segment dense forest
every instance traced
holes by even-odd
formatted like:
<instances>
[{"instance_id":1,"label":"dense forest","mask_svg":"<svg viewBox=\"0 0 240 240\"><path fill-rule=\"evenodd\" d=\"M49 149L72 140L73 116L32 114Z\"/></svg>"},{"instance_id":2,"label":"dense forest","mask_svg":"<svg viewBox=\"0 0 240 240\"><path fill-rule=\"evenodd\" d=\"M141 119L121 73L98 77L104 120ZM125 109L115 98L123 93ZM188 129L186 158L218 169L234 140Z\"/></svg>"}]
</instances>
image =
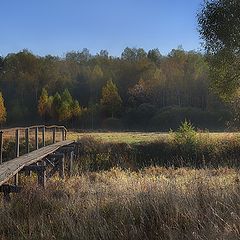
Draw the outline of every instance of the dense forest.
<instances>
[{"instance_id":1,"label":"dense forest","mask_svg":"<svg viewBox=\"0 0 240 240\"><path fill-rule=\"evenodd\" d=\"M70 127L88 129L109 128L135 130L166 130L177 127L182 120L187 119L200 128L218 129L224 128L231 117L230 111L211 91L208 73L208 67L205 60L205 56L200 53L192 51L186 52L182 48L174 49L167 55L163 56L158 49L152 49L147 52L140 48L125 48L120 57L109 56L108 52L104 49L94 56L86 49L66 53L63 58L49 55L43 57L35 55L27 50L16 53L12 53L0 58L0 91L2 92L7 112L7 120L5 125L11 125L28 124L44 122L60 122Z\"/></svg>"}]
</instances>

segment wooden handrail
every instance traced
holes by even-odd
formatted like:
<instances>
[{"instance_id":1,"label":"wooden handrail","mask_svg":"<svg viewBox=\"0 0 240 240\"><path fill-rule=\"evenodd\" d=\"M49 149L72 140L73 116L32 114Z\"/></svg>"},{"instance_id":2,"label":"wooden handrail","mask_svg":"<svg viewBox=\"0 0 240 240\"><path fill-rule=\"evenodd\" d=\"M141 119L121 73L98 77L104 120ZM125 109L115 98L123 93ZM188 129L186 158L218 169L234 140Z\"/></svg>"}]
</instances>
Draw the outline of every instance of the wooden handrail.
<instances>
[{"instance_id":1,"label":"wooden handrail","mask_svg":"<svg viewBox=\"0 0 240 240\"><path fill-rule=\"evenodd\" d=\"M36 126L22 127L16 127L12 128L0 129L0 132L9 132L19 130L34 129L38 128L39 129L43 128L47 129L51 129L55 128L60 129L64 129L66 132L67 130L65 126L53 125L49 126L41 125L34 125Z\"/></svg>"},{"instance_id":2,"label":"wooden handrail","mask_svg":"<svg viewBox=\"0 0 240 240\"><path fill-rule=\"evenodd\" d=\"M35 130L35 149L37 150L39 147L39 140L38 138L39 134L39 129L42 129L42 145L44 148L45 144L45 130L48 129L52 129L53 134L52 137L52 143L55 143L56 141L56 129L61 130L62 135L61 140L62 141L66 140L66 138L67 130L65 126L52 125L50 126L41 125L37 125L35 126L23 127L19 127L4 129L0 129L0 164L2 163L3 143L3 137L4 133L8 133L11 132L15 133L15 149L16 157L20 156L19 155L19 150L20 144L19 140L20 130L21 130L25 131L24 138L25 136L26 149L26 153L29 153L29 142L30 142L29 133L30 129Z\"/></svg>"}]
</instances>

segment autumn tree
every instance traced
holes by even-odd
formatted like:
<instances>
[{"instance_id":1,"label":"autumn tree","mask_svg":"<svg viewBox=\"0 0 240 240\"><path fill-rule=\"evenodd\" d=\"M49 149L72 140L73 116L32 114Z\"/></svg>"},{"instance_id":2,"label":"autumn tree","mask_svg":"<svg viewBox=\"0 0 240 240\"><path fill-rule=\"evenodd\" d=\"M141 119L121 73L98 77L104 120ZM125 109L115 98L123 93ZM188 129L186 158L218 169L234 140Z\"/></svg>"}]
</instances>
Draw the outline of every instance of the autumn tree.
<instances>
[{"instance_id":1,"label":"autumn tree","mask_svg":"<svg viewBox=\"0 0 240 240\"><path fill-rule=\"evenodd\" d=\"M6 108L4 104L4 99L1 91L0 94L0 125L1 125L6 122L7 112L6 113Z\"/></svg>"},{"instance_id":2,"label":"autumn tree","mask_svg":"<svg viewBox=\"0 0 240 240\"><path fill-rule=\"evenodd\" d=\"M71 119L76 119L80 116L81 112L81 108L79 103L77 100L73 100L73 99L68 89L65 89L61 95L57 92L54 96L49 96L47 90L43 88L42 93L39 99L38 108L39 116L44 117L48 116L55 120L63 122L65 122Z\"/></svg>"},{"instance_id":3,"label":"autumn tree","mask_svg":"<svg viewBox=\"0 0 240 240\"><path fill-rule=\"evenodd\" d=\"M124 110L121 115L125 123L129 125L127 113L140 110L148 106L154 107L156 114L166 108L174 106L181 108L193 108L211 112L225 110L221 101L208 91L209 83L208 68L205 60L207 56L197 52L189 52L182 49L176 49L167 55L161 55L158 49L153 49L147 52L140 48L126 48L123 52L121 57L110 56L105 50L93 55L86 49L68 53L63 57L49 55L45 56L38 56L26 50L0 57L0 88L4 94L5 103L8 107L8 123L13 125L28 122L36 118L36 111L47 120L69 122L75 119L76 126L95 127L100 127L101 117L101 108L109 116L113 115L110 109L100 104L102 90L109 78L117 85L118 93L124 103ZM214 67L220 76L217 83L226 93L232 84L226 76L223 68ZM225 58L214 58L220 66L226 59L226 65L235 68L235 64ZM48 98L43 94L40 101L41 91L45 86L50 94ZM81 123L73 115L79 112L79 106L81 110ZM227 74L236 80L239 68L235 69L234 74ZM60 92L60 104L56 104L58 97L54 96L55 92ZM136 122L137 115L132 115L132 122ZM80 102L75 105L73 96ZM227 13L225 17L232 17ZM240 41L234 40L236 44ZM235 7L235 12L239 8ZM224 113L220 113L223 118Z\"/></svg>"},{"instance_id":4,"label":"autumn tree","mask_svg":"<svg viewBox=\"0 0 240 240\"><path fill-rule=\"evenodd\" d=\"M106 86L103 87L102 92L101 104L104 109L105 110L109 113L110 113L112 118L114 117L114 113L115 114L119 111L122 104L122 100L118 92L118 88L117 88L116 84L114 84L112 80L109 80L106 85Z\"/></svg>"},{"instance_id":5,"label":"autumn tree","mask_svg":"<svg viewBox=\"0 0 240 240\"><path fill-rule=\"evenodd\" d=\"M48 106L49 102L49 98L47 90L44 88L43 87L41 95L38 102L38 112L41 117L45 119L47 114L49 105Z\"/></svg>"}]
</instances>

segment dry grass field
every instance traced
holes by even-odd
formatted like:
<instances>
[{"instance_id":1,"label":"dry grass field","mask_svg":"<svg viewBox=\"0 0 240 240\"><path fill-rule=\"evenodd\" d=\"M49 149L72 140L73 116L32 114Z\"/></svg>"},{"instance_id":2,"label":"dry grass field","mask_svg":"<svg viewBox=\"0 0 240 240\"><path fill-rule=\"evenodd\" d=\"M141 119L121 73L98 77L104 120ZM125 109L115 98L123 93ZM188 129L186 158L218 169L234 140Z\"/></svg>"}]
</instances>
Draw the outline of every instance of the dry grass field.
<instances>
[{"instance_id":1,"label":"dry grass field","mask_svg":"<svg viewBox=\"0 0 240 240\"><path fill-rule=\"evenodd\" d=\"M104 142L112 142L117 143L122 142L130 144L135 143L153 142L165 139L165 140L169 138L169 133L153 132L99 132L87 132L69 131L67 135L68 139L75 139L73 140L79 139L83 137L91 137L97 140L100 140ZM218 132L220 133L212 132L207 132L205 133L198 133L199 137L209 137L213 139L224 139L226 140L240 137L240 133L234 132Z\"/></svg>"},{"instance_id":2,"label":"dry grass field","mask_svg":"<svg viewBox=\"0 0 240 240\"><path fill-rule=\"evenodd\" d=\"M90 240L107 239L111 240L118 239L134 239L138 240L147 239L177 240L194 239L222 239L240 239L240 187L239 183L240 175L237 170L225 168L200 170L184 168L179 169L151 167L137 172L133 172L114 168L109 171L84 173L63 181L56 178L50 181L46 190L39 189L33 184L27 185L22 193L16 196L7 208L0 208L0 239L86 239Z\"/></svg>"},{"instance_id":3,"label":"dry grass field","mask_svg":"<svg viewBox=\"0 0 240 240\"><path fill-rule=\"evenodd\" d=\"M187 239L202 240L223 240L240 239L240 174L239 167L240 135L236 133L197 133L196 141L178 142L170 133L108 132L81 133L71 131L67 134L69 139L79 140L80 154L75 161L73 177L61 180L56 176L49 181L46 189L39 188L36 184L36 175L29 179L21 175L20 182L24 187L22 193L14 195L9 205L0 207L0 239L7 240L20 239L36 239L97 240L101 239L113 240L124 239L149 240L155 239L170 240L183 240Z\"/></svg>"}]
</instances>

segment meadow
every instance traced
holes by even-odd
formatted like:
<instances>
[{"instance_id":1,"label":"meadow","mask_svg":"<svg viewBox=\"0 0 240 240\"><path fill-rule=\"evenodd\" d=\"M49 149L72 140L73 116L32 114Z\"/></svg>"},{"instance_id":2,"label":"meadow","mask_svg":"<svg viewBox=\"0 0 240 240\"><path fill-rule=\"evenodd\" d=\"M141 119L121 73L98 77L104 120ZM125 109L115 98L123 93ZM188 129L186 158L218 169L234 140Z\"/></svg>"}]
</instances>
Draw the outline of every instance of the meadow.
<instances>
[{"instance_id":1,"label":"meadow","mask_svg":"<svg viewBox=\"0 0 240 240\"><path fill-rule=\"evenodd\" d=\"M93 133L69 132L67 138L78 139L77 158L74 165L74 176L61 181L57 176L49 181L46 189L42 189L36 186L36 175L29 179L21 176L20 181L24 187L22 192L13 196L11 202L6 206L0 208L0 239L118 239L207 239L240 239L240 181L239 162L240 142L238 133L205 133L197 132L185 125L185 128L174 133L97 132Z\"/></svg>"},{"instance_id":2,"label":"meadow","mask_svg":"<svg viewBox=\"0 0 240 240\"><path fill-rule=\"evenodd\" d=\"M57 178L48 183L48 188L44 190L37 188L34 183L26 185L23 192L13 198L11 204L0 210L0 239L104 239L189 239L240 239L240 201L239 174L237 170L225 168L215 169L204 169L200 170L184 168L176 169L170 169L155 167L150 167L141 171L135 172L114 168L108 171L94 172L85 173L62 181Z\"/></svg>"},{"instance_id":3,"label":"meadow","mask_svg":"<svg viewBox=\"0 0 240 240\"><path fill-rule=\"evenodd\" d=\"M138 143L155 142L153 141L165 140L169 138L169 132L116 132L112 131L102 132L79 132L75 130L70 130L68 133L68 139L75 139L73 140L79 139L83 137L91 137L95 139L95 140L99 140L104 142L125 143L131 144ZM240 133L236 132L200 132L198 133L199 137L204 137L214 139L227 139L225 140L236 138L236 137L240 137Z\"/></svg>"}]
</instances>

